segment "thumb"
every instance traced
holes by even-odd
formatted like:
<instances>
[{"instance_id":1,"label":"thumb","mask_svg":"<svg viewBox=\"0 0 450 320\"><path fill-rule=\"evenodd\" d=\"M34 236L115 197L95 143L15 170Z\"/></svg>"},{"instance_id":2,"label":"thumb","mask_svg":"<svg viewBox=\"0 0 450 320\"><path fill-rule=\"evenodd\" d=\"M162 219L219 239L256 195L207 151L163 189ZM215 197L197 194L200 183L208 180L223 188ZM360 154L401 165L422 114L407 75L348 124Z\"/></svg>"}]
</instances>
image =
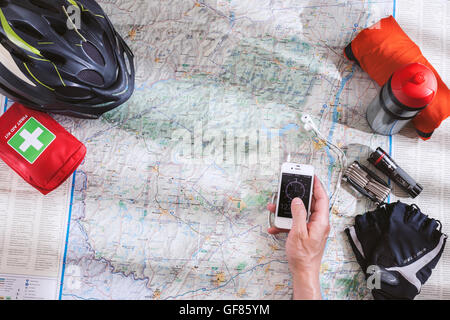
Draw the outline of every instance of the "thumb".
<instances>
[{"instance_id":1,"label":"thumb","mask_svg":"<svg viewBox=\"0 0 450 320\"><path fill-rule=\"evenodd\" d=\"M291 205L291 210L293 219L292 228L295 232L298 232L300 237L305 239L308 235L306 219L307 219L307 214L306 209L303 202L300 198L296 198L292 200Z\"/></svg>"}]
</instances>

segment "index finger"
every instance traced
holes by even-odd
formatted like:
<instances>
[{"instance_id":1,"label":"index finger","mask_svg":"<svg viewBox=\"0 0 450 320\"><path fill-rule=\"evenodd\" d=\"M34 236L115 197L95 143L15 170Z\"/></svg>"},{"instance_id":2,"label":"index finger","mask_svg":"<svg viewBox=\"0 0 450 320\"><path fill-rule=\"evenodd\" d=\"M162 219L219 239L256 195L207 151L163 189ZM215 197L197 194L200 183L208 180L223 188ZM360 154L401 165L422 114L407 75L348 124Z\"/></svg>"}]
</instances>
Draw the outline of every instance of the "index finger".
<instances>
[{"instance_id":1,"label":"index finger","mask_svg":"<svg viewBox=\"0 0 450 320\"><path fill-rule=\"evenodd\" d=\"M276 209L276 205L273 203L268 203L267 206L267 208L270 212L275 213Z\"/></svg>"}]
</instances>

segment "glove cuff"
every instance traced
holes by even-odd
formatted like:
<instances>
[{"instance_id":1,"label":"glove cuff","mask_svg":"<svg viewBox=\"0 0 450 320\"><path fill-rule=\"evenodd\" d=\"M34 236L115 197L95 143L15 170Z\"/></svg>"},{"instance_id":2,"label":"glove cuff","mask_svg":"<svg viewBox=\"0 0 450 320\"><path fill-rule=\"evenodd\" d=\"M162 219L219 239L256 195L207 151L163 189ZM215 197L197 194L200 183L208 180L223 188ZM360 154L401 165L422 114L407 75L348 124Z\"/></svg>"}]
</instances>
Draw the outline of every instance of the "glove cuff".
<instances>
[{"instance_id":1,"label":"glove cuff","mask_svg":"<svg viewBox=\"0 0 450 320\"><path fill-rule=\"evenodd\" d=\"M367 263L361 243L358 238L357 236L355 227L350 227L344 230L348 238L356 258L364 273L367 269Z\"/></svg>"}]
</instances>

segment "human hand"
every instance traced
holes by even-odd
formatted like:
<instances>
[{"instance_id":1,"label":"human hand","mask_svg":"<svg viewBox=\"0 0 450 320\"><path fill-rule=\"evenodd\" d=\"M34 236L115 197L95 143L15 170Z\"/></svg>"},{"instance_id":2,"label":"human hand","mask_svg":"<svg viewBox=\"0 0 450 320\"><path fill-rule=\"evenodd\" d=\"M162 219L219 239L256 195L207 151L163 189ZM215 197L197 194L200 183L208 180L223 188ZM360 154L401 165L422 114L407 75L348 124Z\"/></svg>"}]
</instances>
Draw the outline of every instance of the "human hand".
<instances>
[{"instance_id":1,"label":"human hand","mask_svg":"<svg viewBox=\"0 0 450 320\"><path fill-rule=\"evenodd\" d=\"M289 232L286 244L286 253L291 273L292 273L294 286L294 299L321 299L319 277L321 262L330 228L329 217L329 199L319 179L315 175L311 209L311 214L308 224L306 220L307 216L306 209L301 199L295 198L291 204L291 210L293 218L292 230L285 230L274 227L269 228L268 232L273 235L284 232ZM268 208L271 212L275 212L276 208L276 204L268 204Z\"/></svg>"}]
</instances>

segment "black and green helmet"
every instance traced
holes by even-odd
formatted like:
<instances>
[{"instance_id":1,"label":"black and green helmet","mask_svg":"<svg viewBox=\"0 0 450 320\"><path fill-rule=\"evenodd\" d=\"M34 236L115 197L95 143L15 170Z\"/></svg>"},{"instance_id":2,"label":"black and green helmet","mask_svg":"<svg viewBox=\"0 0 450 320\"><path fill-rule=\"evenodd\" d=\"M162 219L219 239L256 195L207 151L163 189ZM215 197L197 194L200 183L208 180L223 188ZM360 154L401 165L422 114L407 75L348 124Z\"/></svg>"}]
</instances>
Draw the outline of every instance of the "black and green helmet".
<instances>
[{"instance_id":1,"label":"black and green helmet","mask_svg":"<svg viewBox=\"0 0 450 320\"><path fill-rule=\"evenodd\" d=\"M33 109L84 118L97 118L104 113L117 107L129 99L134 90L135 74L133 54L121 36L117 33L112 24L99 5L93 0L0 0L0 92L13 100Z\"/></svg>"}]
</instances>

